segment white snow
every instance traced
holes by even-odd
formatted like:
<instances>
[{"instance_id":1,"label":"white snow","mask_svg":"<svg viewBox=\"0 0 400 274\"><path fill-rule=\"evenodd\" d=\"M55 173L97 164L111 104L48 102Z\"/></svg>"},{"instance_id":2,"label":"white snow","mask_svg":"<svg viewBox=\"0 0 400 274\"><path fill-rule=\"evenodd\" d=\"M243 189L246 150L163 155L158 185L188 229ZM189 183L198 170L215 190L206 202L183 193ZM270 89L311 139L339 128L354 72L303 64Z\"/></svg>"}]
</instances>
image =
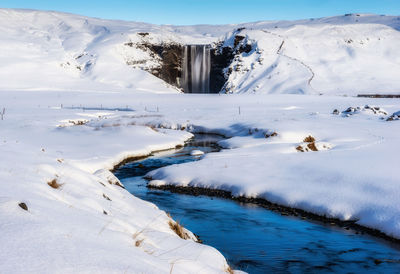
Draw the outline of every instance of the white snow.
<instances>
[{"instance_id":1,"label":"white snow","mask_svg":"<svg viewBox=\"0 0 400 274\"><path fill-rule=\"evenodd\" d=\"M102 126L102 121L117 121L121 117L130 117L152 115L144 111L105 111L74 109L69 106L81 104L85 106L100 100L108 107L125 107L126 102L135 102L135 108L141 106L134 94L94 92L38 92L2 91L0 95L0 105L6 109L4 120L0 120L0 243L0 271L4 273L65 273L70 272L123 273L187 273L191 272L212 273L224 273L228 267L225 258L214 248L179 238L170 228L168 222L170 218L153 204L138 199L119 186L119 180L108 170L127 157L146 155L153 151L174 147L181 144L193 135L184 131L163 130L158 132L148 127L131 125L118 126L117 122L111 127ZM83 116L89 123L64 126L62 121L81 121ZM60 186L57 190L47 184L55 178ZM26 203L28 212L19 207L19 203ZM60 108L61 103L66 107Z\"/></svg>"},{"instance_id":2,"label":"white snow","mask_svg":"<svg viewBox=\"0 0 400 274\"><path fill-rule=\"evenodd\" d=\"M256 92L260 93L353 94L366 93L397 93L400 86L400 58L397 53L400 46L400 17L359 14L307 20L274 22L270 21L235 25L163 26L132 22L105 20L63 13L26 10L0 9L0 79L8 79L0 82L0 90L41 90L144 91L176 93L178 89L167 84L141 69L151 70L160 66L158 57L152 57L149 51L126 45L146 41L150 43L210 44L225 41L225 45L232 47L236 34L246 37L244 42L253 46L252 51L238 56L231 65L232 71L227 81L226 91L236 93ZM150 33L143 37L137 33Z\"/></svg>"},{"instance_id":3,"label":"white snow","mask_svg":"<svg viewBox=\"0 0 400 274\"><path fill-rule=\"evenodd\" d=\"M191 156L199 156L204 155L204 152L200 150L192 150L190 153Z\"/></svg>"},{"instance_id":4,"label":"white snow","mask_svg":"<svg viewBox=\"0 0 400 274\"><path fill-rule=\"evenodd\" d=\"M359 224L380 230L394 237L400 238L400 206L398 199L400 192L400 177L395 164L398 158L400 131L400 124L396 121L385 121L390 116L363 111L348 117L331 113L333 109L345 110L350 106L379 105L390 113L394 112L400 108L399 99L366 99L339 97L288 95L242 96L218 97L202 102L203 97L196 97L196 111L190 111L190 102L186 102L185 117L196 130L220 133L232 138L219 142L225 148L222 152L206 154L200 161L165 167L150 173L157 185L167 184L221 189L230 191L236 196L261 197L273 202L344 220L356 220ZM307 151L303 153L295 149L301 144L304 148L308 144L302 141L309 135L315 136L317 151ZM175 111L165 119L182 122ZM264 132L277 132L278 136L265 138ZM237 111L237 105L241 105L241 115ZM200 111L203 115L198 117Z\"/></svg>"},{"instance_id":5,"label":"white snow","mask_svg":"<svg viewBox=\"0 0 400 274\"><path fill-rule=\"evenodd\" d=\"M338 94L355 95L365 93L398 93L400 82L400 60L396 50L400 47L400 35L399 31L390 27L378 24L355 24L351 25L325 24L323 25L297 25L285 28L246 30L241 31L238 35L245 36L248 44L253 44L253 50L249 54L244 53L231 64L232 74L230 74L227 90L234 93L244 93L248 92L263 93Z\"/></svg>"},{"instance_id":6,"label":"white snow","mask_svg":"<svg viewBox=\"0 0 400 274\"><path fill-rule=\"evenodd\" d=\"M214 248L196 243L192 232L189 240L180 239L167 225L170 218L153 204L138 199L119 186L119 182L109 170L127 158L147 155L153 151L173 148L192 137L191 132L213 132L230 138L220 142L224 151L204 155L199 161L162 168L151 173L155 185L170 184L225 189L236 195L257 196L278 203L345 220L355 220L362 225L378 229L391 236L400 238L400 174L397 170L400 134L400 99L377 99L331 96L341 94L349 96L361 93L396 93L400 87L400 58L398 54L400 21L397 16L355 15L287 22L260 22L236 25L176 27L97 19L63 13L26 10L0 9L0 249L0 272L9 273L99 272L104 273L202 273L225 272L228 268L225 258ZM123 46L140 38L137 32L150 32L148 39L156 43L171 42L196 44L215 43L223 39L231 47L236 34L245 35L245 42L256 46L247 54L243 53L233 62L226 88L233 93L246 93L239 95L186 95L143 70L159 65L147 52ZM308 145L303 139L310 135L315 136L317 151L298 152L295 147ZM60 186L56 189L47 184L55 179ZM145 61L135 69L128 62ZM27 204L27 211L19 207L20 202ZM331 114L337 108L341 115ZM393 121L385 121L393 113ZM286 93L299 93L308 95L290 95Z\"/></svg>"}]
</instances>

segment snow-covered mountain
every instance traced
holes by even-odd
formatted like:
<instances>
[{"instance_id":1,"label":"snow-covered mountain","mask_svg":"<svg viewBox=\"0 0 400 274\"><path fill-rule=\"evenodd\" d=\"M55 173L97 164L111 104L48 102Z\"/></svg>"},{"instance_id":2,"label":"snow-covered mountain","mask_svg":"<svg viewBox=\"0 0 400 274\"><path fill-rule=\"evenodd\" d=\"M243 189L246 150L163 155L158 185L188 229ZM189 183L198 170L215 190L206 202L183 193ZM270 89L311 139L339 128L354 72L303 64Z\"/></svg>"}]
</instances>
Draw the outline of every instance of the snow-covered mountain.
<instances>
[{"instance_id":1,"label":"snow-covered mountain","mask_svg":"<svg viewBox=\"0 0 400 274\"><path fill-rule=\"evenodd\" d=\"M105 20L63 13L27 10L0 9L0 90L36 90L40 89L61 90L113 90L167 92L179 92L179 89L168 84L147 72L160 66L160 60L144 47L127 47L144 42L151 44L164 45L169 43L178 44L211 44L215 47L234 47L238 36L241 44L252 45L248 52L237 52L224 71L226 83L222 92L243 93L247 92L270 93L313 93L354 95L360 93L394 93L400 90L400 57L397 52L400 47L400 17L356 14L325 18L294 21L274 21L250 23L235 25L163 26L132 22Z\"/></svg>"}]
</instances>

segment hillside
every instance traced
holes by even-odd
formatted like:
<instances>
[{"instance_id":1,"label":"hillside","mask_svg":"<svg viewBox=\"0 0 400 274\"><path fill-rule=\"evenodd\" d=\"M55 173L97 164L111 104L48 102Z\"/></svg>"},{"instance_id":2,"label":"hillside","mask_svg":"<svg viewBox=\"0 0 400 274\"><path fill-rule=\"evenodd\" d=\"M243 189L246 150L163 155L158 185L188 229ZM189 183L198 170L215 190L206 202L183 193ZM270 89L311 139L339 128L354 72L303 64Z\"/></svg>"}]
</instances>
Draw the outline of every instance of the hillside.
<instances>
[{"instance_id":1,"label":"hillside","mask_svg":"<svg viewBox=\"0 0 400 274\"><path fill-rule=\"evenodd\" d=\"M178 88L168 84L147 72L155 68L160 69L160 59L151 55L147 49L126 46L127 44L148 43L152 45L185 44L210 44L214 47L223 46L233 48L236 35L244 38L240 42L251 45L251 52L236 52L233 60L228 60L229 66L225 68L225 84L222 92L241 93L251 92L266 93L346 94L353 95L360 93L399 93L400 83L400 58L397 53L400 43L400 17L356 14L326 18L295 21L258 22L235 25L207 26L161 26L142 23L106 20L55 12L0 9L0 30L2 34L0 40L0 90L83 90L179 92Z\"/></svg>"}]
</instances>

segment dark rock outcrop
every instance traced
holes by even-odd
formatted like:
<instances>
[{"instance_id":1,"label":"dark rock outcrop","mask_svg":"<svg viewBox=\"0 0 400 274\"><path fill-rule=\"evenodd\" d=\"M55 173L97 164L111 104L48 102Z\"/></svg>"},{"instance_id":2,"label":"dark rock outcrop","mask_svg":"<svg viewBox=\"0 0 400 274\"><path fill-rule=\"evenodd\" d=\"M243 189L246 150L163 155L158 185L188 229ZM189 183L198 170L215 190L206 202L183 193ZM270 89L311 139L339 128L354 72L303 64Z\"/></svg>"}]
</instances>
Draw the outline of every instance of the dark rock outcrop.
<instances>
[{"instance_id":1,"label":"dark rock outcrop","mask_svg":"<svg viewBox=\"0 0 400 274\"><path fill-rule=\"evenodd\" d=\"M227 78L224 72L225 68L229 67L234 57L233 49L229 47L223 47L221 42L221 44L215 48L211 52L211 62L210 85L210 91L217 93L221 91L227 80Z\"/></svg>"},{"instance_id":2,"label":"dark rock outcrop","mask_svg":"<svg viewBox=\"0 0 400 274\"><path fill-rule=\"evenodd\" d=\"M185 45L174 43L169 43L153 44L146 38L151 34L147 33L138 33L142 41L138 43L128 42L124 46L134 47L150 53L151 58L154 58L161 65L149 68L142 68L155 76L176 87L183 91L183 87L181 81L183 75L182 71ZM254 48L247 36L239 34L244 28L235 31L233 35L233 39L230 45L226 45L225 40L211 46L210 56L211 60L210 79L210 85L209 89L211 93L218 93L223 91L232 69L230 66L236 57L243 53L249 54ZM137 67L141 67L148 61L144 60L129 60L127 64Z\"/></svg>"},{"instance_id":3,"label":"dark rock outcrop","mask_svg":"<svg viewBox=\"0 0 400 274\"><path fill-rule=\"evenodd\" d=\"M171 43L158 45L154 44L144 43L140 45L150 50L153 54L159 56L162 61L161 63L161 67L153 69L151 73L157 77L162 79L168 83L177 87L180 87L179 80L182 74L182 58L183 46L178 44L173 44Z\"/></svg>"}]
</instances>

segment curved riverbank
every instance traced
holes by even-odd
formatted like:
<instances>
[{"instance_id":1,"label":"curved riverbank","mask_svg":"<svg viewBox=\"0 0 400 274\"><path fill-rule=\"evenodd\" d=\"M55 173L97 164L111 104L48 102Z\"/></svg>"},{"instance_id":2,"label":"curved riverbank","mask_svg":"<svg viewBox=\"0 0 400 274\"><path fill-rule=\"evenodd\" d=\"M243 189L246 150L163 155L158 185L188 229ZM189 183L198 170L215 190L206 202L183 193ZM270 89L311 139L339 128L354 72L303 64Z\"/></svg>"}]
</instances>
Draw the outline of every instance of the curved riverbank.
<instances>
[{"instance_id":1,"label":"curved riverbank","mask_svg":"<svg viewBox=\"0 0 400 274\"><path fill-rule=\"evenodd\" d=\"M192 151L198 149L208 150L207 148L194 146L196 139L190 141L183 149L168 153L160 153L139 161L129 163L116 170L115 174L123 183L128 191L141 199L149 201L155 204L161 209L171 213L172 217L201 238L205 243L218 249L225 257L233 267L252 273L264 273L268 271L289 271L295 269L307 272L322 269L333 271L342 271L350 269L373 269L379 271L392 271L399 263L397 259L400 255L400 247L397 240L388 238L376 231L368 230L352 222L346 222L309 213L305 211L282 206L260 199L241 197L234 197L231 192L227 191L194 187L184 187L164 185L159 187L148 186L148 182L143 176L153 170L171 165L178 165L199 160L203 157L192 155Z\"/></svg>"},{"instance_id":2,"label":"curved riverbank","mask_svg":"<svg viewBox=\"0 0 400 274\"><path fill-rule=\"evenodd\" d=\"M379 230L367 227L357 224L355 220L344 221L337 218L333 218L319 215L300 209L286 206L274 203L262 198L254 198L243 196L234 196L231 192L223 190L188 186L162 185L158 186L149 184L146 186L149 188L167 191L175 193L197 196L202 195L212 197L216 197L233 200L240 203L253 204L257 205L272 211L277 212L282 215L287 215L318 222L330 225L337 226L341 228L354 230L358 233L365 233L375 237L378 237L397 244L400 244L400 239L395 238L388 235Z\"/></svg>"}]
</instances>

